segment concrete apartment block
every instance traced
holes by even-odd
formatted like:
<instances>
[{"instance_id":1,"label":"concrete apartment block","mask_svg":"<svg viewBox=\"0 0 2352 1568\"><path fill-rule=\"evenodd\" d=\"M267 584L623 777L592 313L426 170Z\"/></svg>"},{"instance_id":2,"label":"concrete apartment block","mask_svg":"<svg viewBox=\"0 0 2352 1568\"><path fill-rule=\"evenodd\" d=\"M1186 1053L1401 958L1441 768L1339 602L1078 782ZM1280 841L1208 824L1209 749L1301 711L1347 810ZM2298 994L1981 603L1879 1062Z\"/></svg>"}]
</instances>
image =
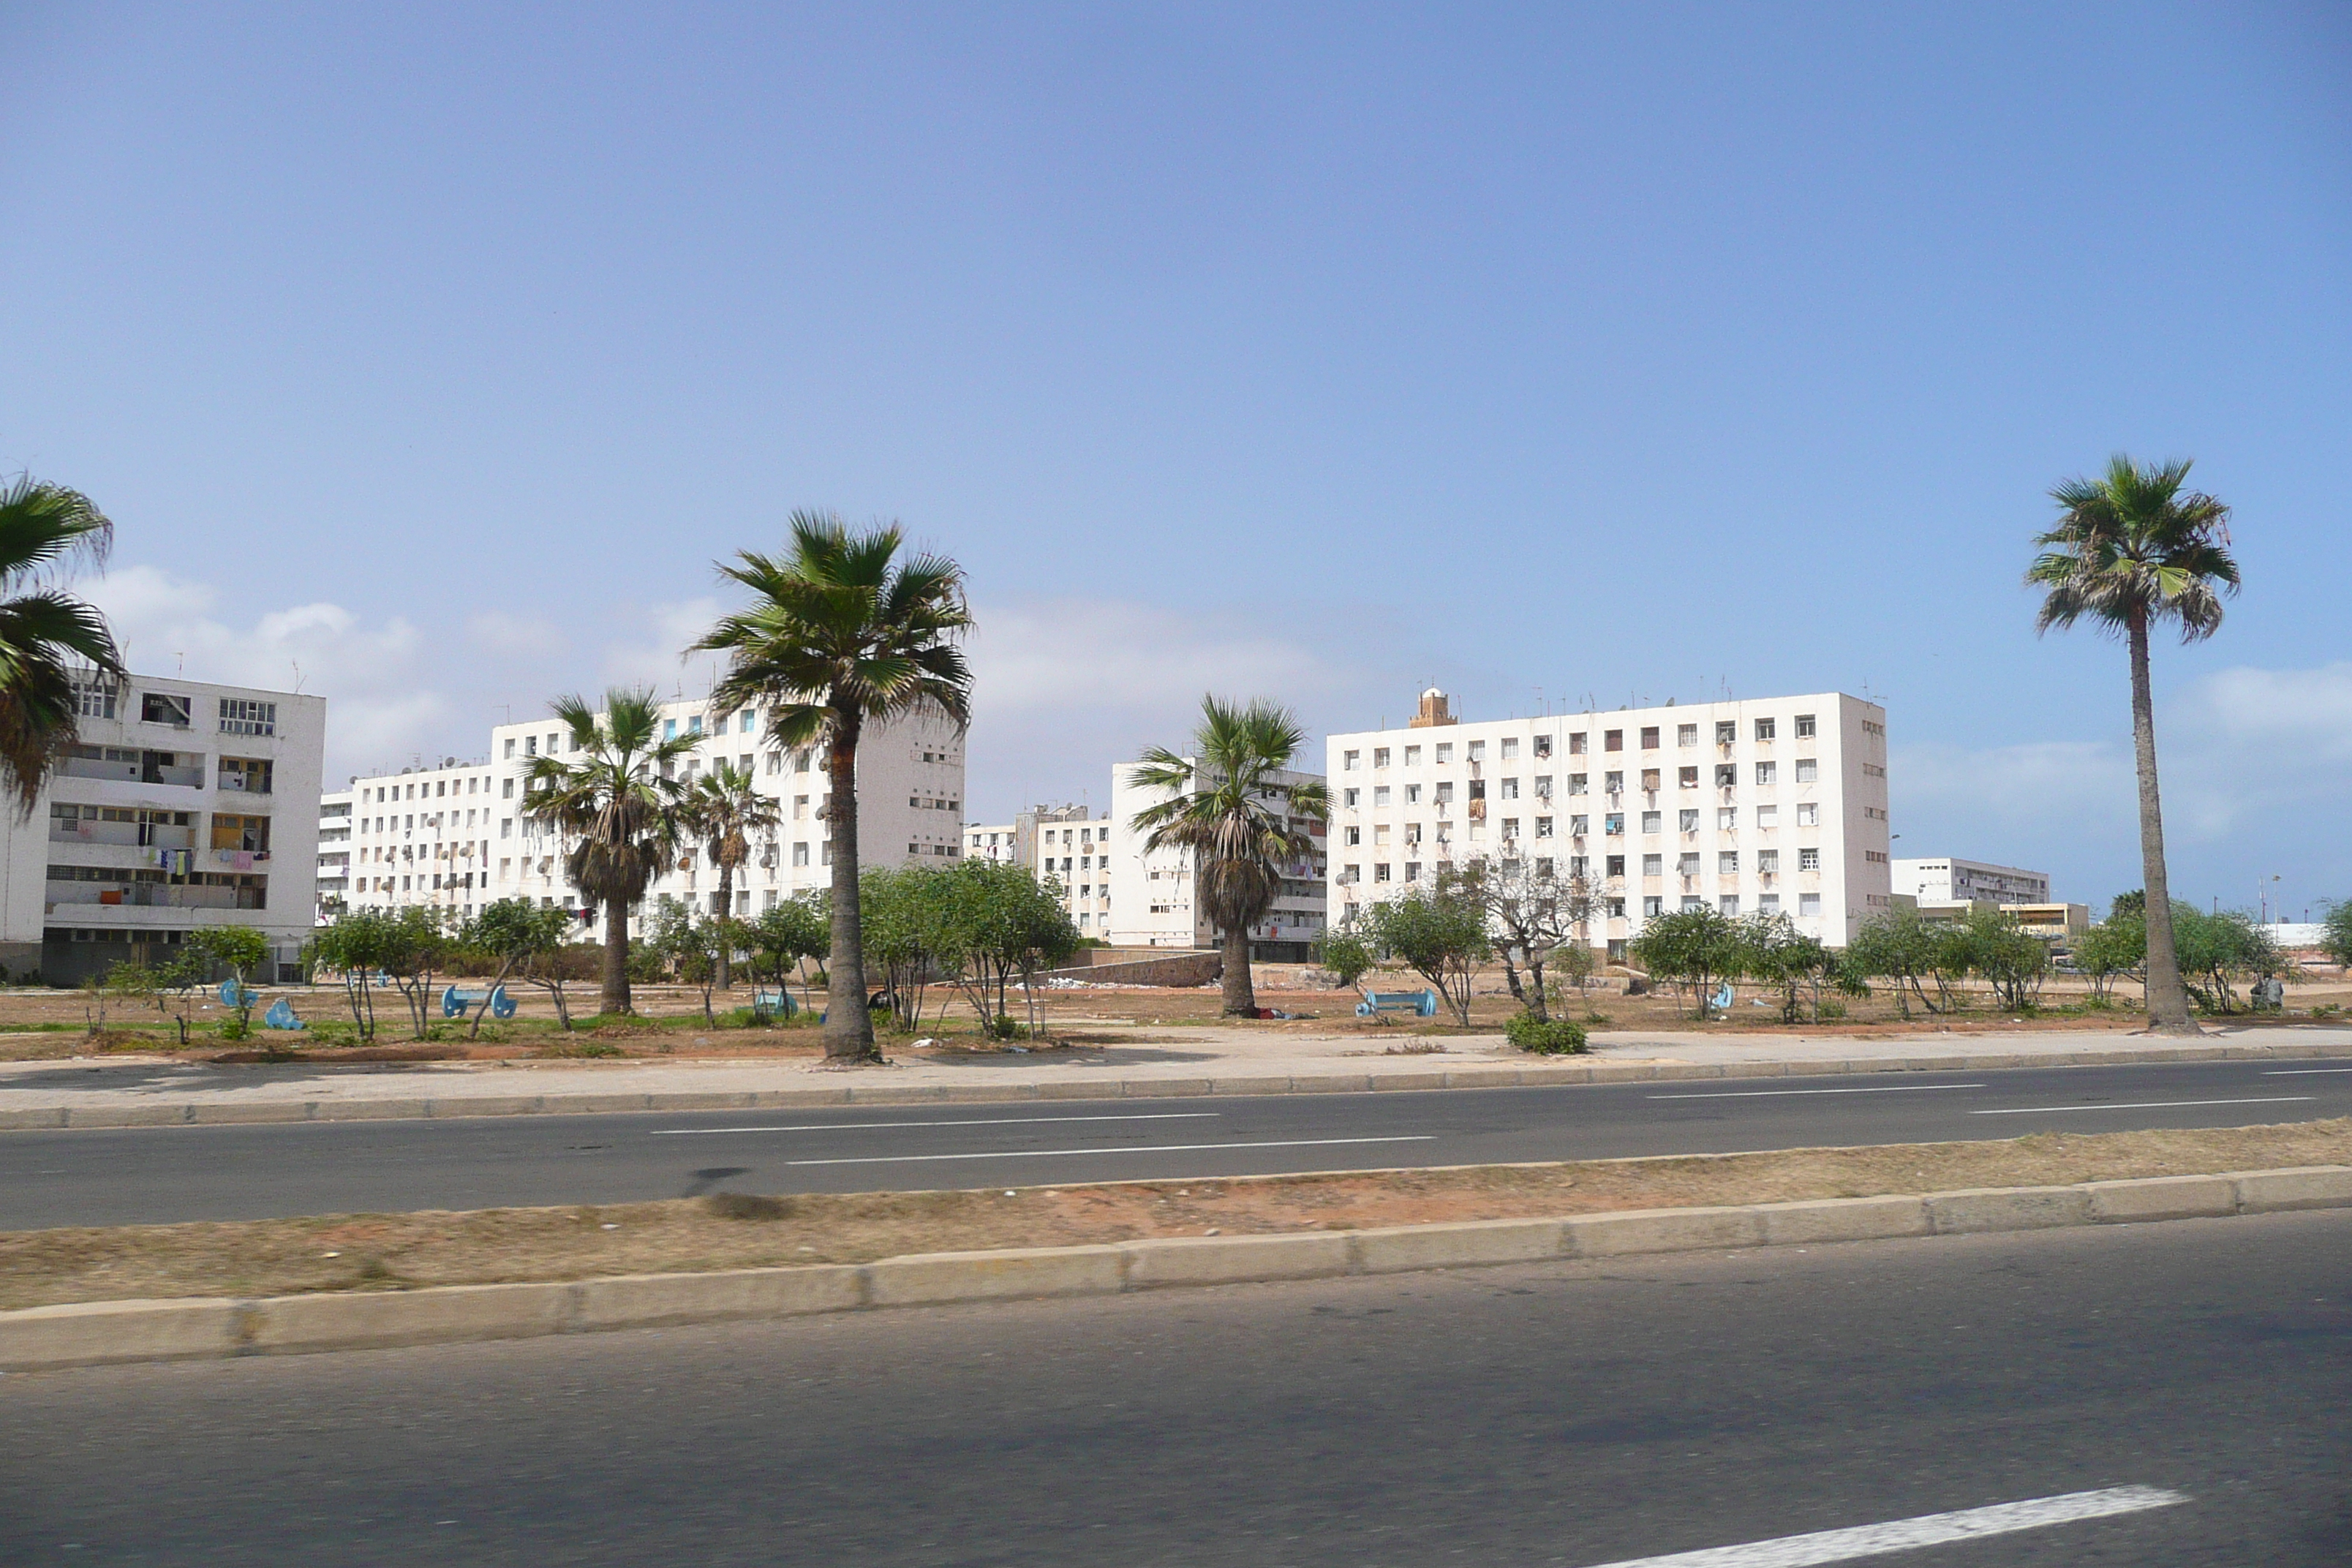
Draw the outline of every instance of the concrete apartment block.
<instances>
[{"instance_id":1,"label":"concrete apartment block","mask_svg":"<svg viewBox=\"0 0 2352 1568\"><path fill-rule=\"evenodd\" d=\"M317 799L323 758L326 702L319 697L136 674L121 682L82 681L78 742L54 772L28 818L8 821L0 855L0 961L14 976L35 971L51 984L72 984L129 958L163 963L192 931L207 926L245 925L259 928L273 943L274 963L263 981L299 975L299 952L311 930Z\"/></svg>"},{"instance_id":2,"label":"concrete apartment block","mask_svg":"<svg viewBox=\"0 0 2352 1568\"><path fill-rule=\"evenodd\" d=\"M601 933L602 910L587 909L565 874L563 844L521 814L522 775L533 759L569 751L569 733L552 717L493 726L487 758L352 779L347 788L320 796L319 829L328 837L318 868L320 901L328 918L342 908L438 907L462 919L498 899L520 896L579 912L583 941ZM677 774L688 781L724 761L753 771L757 788L778 800L783 821L735 872L734 913L746 918L806 890L830 885L830 853L823 811L831 798L821 756L769 746L761 713L751 710L719 712L705 699L681 700L659 707L663 733L699 738ZM866 865L938 864L961 856L964 739L945 721L914 718L867 731L858 751L857 806L861 859ZM718 874L697 851L653 882L646 901L670 896L706 912L717 912Z\"/></svg>"},{"instance_id":3,"label":"concrete apartment block","mask_svg":"<svg viewBox=\"0 0 2352 1568\"><path fill-rule=\"evenodd\" d=\"M1530 858L1562 878L1587 877L1605 901L1586 939L1616 958L1650 917L1706 904L1731 914L1778 912L1833 947L1847 943L1862 921L1891 907L1885 709L1838 692L1478 721L1458 719L1443 691L1430 690L1405 728L1333 734L1326 742L1335 807L1328 862L1328 908L1343 924L1373 902L1429 880L1444 862Z\"/></svg>"}]
</instances>

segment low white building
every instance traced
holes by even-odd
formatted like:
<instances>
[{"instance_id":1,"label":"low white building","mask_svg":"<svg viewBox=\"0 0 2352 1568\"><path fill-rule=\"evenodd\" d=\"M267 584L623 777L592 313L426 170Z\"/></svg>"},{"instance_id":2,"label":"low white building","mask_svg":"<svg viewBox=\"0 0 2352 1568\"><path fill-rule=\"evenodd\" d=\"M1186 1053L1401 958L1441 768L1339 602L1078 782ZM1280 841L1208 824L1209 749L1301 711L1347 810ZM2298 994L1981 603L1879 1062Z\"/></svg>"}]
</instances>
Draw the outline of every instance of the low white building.
<instances>
[{"instance_id":1,"label":"low white building","mask_svg":"<svg viewBox=\"0 0 2352 1568\"><path fill-rule=\"evenodd\" d=\"M1112 826L1115 846L1106 858L1097 838L1097 871L1108 860L1112 943L1120 946L1153 946L1194 949L1218 946L1218 933L1196 896L1196 871L1190 851L1166 847L1147 853L1142 847L1150 835L1133 826L1135 815L1167 799L1165 794L1136 782L1137 763L1121 763L1112 769ZM1305 962L1328 921L1325 823L1292 816L1291 826L1312 836L1312 851L1282 868L1283 888L1268 915L1250 930L1251 957L1263 962ZM1283 771L1268 775L1271 784L1284 787L1324 781L1321 774ZM1196 761L1186 759L1196 770L1193 788L1202 787Z\"/></svg>"},{"instance_id":2,"label":"low white building","mask_svg":"<svg viewBox=\"0 0 2352 1568\"><path fill-rule=\"evenodd\" d=\"M1996 905L2039 905L2050 902L2050 878L2046 873L1948 858L1898 858L1891 862L1892 891L1915 899L1923 908L1934 905L1987 902Z\"/></svg>"},{"instance_id":3,"label":"low white building","mask_svg":"<svg viewBox=\"0 0 2352 1568\"><path fill-rule=\"evenodd\" d=\"M191 931L206 926L244 925L260 929L273 944L274 962L265 979L295 978L314 921L311 886L327 703L320 697L135 674L119 684L89 677L81 684L78 742L58 766L28 817L9 820L0 858L0 959L13 977L35 972L52 984L70 984L129 958L162 964Z\"/></svg>"},{"instance_id":4,"label":"low white building","mask_svg":"<svg viewBox=\"0 0 2352 1568\"><path fill-rule=\"evenodd\" d=\"M1366 905L1433 878L1439 863L1528 857L1561 878L1586 877L1605 901L1589 941L1615 958L1652 917L1705 904L1730 915L1777 911L1832 947L1846 944L1863 920L1891 907L1885 710L1838 692L1464 723L1433 689L1406 728L1331 735L1326 742L1335 805L1329 857L1330 909L1339 921L1353 921Z\"/></svg>"},{"instance_id":5,"label":"low white building","mask_svg":"<svg viewBox=\"0 0 2352 1568\"><path fill-rule=\"evenodd\" d=\"M1083 805L1039 805L1018 814L1011 824L965 826L963 851L966 858L1005 861L1023 866L1042 882L1050 879L1059 889L1064 908L1083 937L1111 941L1112 903L1108 870L1113 826L1108 818L1097 820Z\"/></svg>"},{"instance_id":6,"label":"low white building","mask_svg":"<svg viewBox=\"0 0 2352 1568\"><path fill-rule=\"evenodd\" d=\"M551 718L493 726L488 758L352 780L349 789L320 797L321 822L348 816L350 837L329 849L350 859L319 867L322 900L334 881L348 908L437 905L461 920L498 899L519 896L580 911L583 941L600 932L602 910L588 909L566 876L561 837L534 825L521 811L522 773L536 757L572 752L566 727ZM751 771L758 790L778 801L782 821L734 874L734 913L749 917L802 891L830 886L830 850L822 813L831 799L821 755L772 749L764 741L764 715L751 710L719 712L706 700L678 700L658 709L664 734L700 737L676 775L689 780L724 761ZM961 856L964 741L945 721L917 718L867 730L860 742L857 788L860 857L864 864L936 863ZM717 913L718 872L695 847L650 886L647 900L667 896Z\"/></svg>"}]
</instances>

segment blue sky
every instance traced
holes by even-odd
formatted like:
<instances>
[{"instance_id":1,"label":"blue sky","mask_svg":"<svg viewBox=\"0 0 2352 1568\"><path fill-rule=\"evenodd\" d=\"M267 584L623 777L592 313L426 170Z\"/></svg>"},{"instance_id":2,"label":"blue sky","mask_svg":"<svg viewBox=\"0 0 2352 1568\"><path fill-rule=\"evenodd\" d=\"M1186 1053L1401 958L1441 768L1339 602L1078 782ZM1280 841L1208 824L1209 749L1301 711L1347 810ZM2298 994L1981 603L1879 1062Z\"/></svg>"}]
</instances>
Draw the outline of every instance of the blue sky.
<instances>
[{"instance_id":1,"label":"blue sky","mask_svg":"<svg viewBox=\"0 0 2352 1568\"><path fill-rule=\"evenodd\" d=\"M981 625L969 815L1103 792L1109 762L1181 733L1202 689L1286 699L1318 732L1396 720L1431 682L1471 713L1865 686L1890 708L1897 848L2043 866L2086 902L2137 884L2121 655L2086 633L2038 642L2020 576L2052 482L2125 450L2196 458L2198 479L2232 502L2247 587L2217 640L2158 658L2176 887L2244 906L2270 873L2289 909L2352 892L2352 662L2343 604L2352 564L2352 14L2322 6L476 7L68 5L1 11L0 183L16 240L0 250L0 464L88 489L121 529L104 601L142 667L304 686L331 698L331 774L478 750L484 724L614 679L695 686L676 652L721 603L711 560L774 540L795 505L892 518L969 566Z\"/></svg>"}]
</instances>

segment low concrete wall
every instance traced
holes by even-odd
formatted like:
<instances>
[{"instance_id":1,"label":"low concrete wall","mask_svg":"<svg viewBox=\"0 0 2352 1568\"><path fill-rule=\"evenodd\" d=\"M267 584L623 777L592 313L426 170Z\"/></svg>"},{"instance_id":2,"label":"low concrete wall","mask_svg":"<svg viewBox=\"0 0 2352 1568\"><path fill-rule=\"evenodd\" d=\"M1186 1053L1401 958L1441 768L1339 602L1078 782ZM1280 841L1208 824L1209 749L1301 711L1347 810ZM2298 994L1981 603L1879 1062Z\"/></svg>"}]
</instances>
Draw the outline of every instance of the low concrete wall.
<instances>
[{"instance_id":1,"label":"low concrete wall","mask_svg":"<svg viewBox=\"0 0 2352 1568\"><path fill-rule=\"evenodd\" d=\"M1222 975L1223 957L1216 952L1173 951L1165 956L1092 963L1049 972L1042 978L1072 980L1098 984L1178 987L1193 987L1216 982Z\"/></svg>"}]
</instances>

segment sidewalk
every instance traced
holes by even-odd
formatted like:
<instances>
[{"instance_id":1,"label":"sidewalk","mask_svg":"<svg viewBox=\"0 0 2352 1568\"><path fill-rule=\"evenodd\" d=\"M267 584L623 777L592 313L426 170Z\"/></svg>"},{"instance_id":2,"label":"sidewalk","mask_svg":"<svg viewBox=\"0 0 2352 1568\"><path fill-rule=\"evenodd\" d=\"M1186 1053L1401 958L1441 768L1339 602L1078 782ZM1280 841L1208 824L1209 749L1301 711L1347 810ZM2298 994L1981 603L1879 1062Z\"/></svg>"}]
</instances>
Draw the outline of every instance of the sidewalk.
<instances>
[{"instance_id":1,"label":"sidewalk","mask_svg":"<svg viewBox=\"0 0 2352 1568\"><path fill-rule=\"evenodd\" d=\"M1491 1088L1658 1079L2099 1065L2154 1061L2352 1056L2352 1027L2284 1026L2216 1029L2200 1040L2176 1042L2138 1037L2121 1029L1972 1034L1929 1032L1882 1038L1645 1031L1599 1033L1589 1056L1539 1058L1514 1051L1500 1037L1402 1037L1389 1047L1361 1035L1274 1035L1246 1029L1089 1025L1088 1031L1135 1040L1045 1057L1013 1054L831 1073L797 1061L519 1061L398 1064L218 1066L109 1058L0 1063L0 1130L434 1117ZM1439 1043L1444 1051L1387 1054Z\"/></svg>"}]
</instances>

